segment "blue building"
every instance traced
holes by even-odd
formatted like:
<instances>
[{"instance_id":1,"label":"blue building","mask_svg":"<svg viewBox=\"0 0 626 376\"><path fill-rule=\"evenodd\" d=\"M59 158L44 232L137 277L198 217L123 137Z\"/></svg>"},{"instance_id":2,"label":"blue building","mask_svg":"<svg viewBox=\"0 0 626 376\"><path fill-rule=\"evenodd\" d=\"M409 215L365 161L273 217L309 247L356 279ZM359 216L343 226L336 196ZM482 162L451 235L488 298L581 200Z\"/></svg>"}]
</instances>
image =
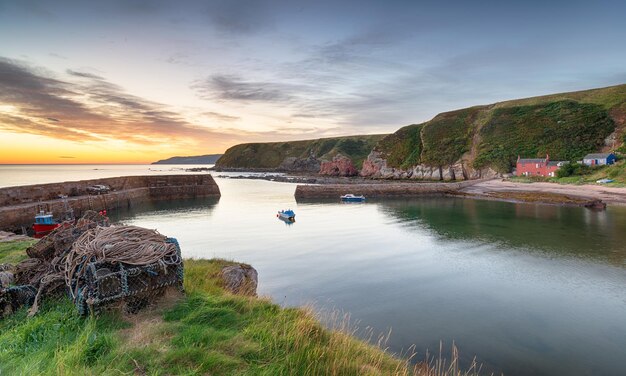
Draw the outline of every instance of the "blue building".
<instances>
[{"instance_id":1,"label":"blue building","mask_svg":"<svg viewBox=\"0 0 626 376\"><path fill-rule=\"evenodd\" d=\"M583 159L583 164L588 166L605 165L610 165L614 163L616 159L615 155L612 153L595 153L586 155Z\"/></svg>"}]
</instances>

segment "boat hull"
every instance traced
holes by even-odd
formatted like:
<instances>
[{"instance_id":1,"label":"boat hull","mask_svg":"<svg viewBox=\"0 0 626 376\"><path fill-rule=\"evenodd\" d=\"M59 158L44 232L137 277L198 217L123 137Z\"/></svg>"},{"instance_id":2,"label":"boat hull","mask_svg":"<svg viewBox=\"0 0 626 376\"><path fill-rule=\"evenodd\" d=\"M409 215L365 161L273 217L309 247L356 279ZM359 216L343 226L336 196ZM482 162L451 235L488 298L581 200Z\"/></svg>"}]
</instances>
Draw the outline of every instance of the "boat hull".
<instances>
[{"instance_id":1,"label":"boat hull","mask_svg":"<svg viewBox=\"0 0 626 376\"><path fill-rule=\"evenodd\" d=\"M276 216L280 219L287 221L295 221L295 215L291 216L280 214L279 214Z\"/></svg>"},{"instance_id":2,"label":"boat hull","mask_svg":"<svg viewBox=\"0 0 626 376\"><path fill-rule=\"evenodd\" d=\"M57 223L53 223L55 224L33 224L34 236L36 238L40 238L48 234L57 228L61 226L61 224Z\"/></svg>"},{"instance_id":3,"label":"boat hull","mask_svg":"<svg viewBox=\"0 0 626 376\"><path fill-rule=\"evenodd\" d=\"M365 198L363 197L357 197L343 198L342 196L341 200L347 202L364 202L365 200Z\"/></svg>"}]
</instances>

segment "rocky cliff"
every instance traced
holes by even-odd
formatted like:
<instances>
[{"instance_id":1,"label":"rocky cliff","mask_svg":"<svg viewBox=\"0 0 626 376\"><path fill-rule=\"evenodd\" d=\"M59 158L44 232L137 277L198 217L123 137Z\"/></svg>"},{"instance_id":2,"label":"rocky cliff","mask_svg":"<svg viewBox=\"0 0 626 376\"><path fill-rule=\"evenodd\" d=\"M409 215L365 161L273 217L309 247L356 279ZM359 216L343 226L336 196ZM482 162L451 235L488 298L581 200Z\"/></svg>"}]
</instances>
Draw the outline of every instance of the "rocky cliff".
<instances>
[{"instance_id":1,"label":"rocky cliff","mask_svg":"<svg viewBox=\"0 0 626 376\"><path fill-rule=\"evenodd\" d=\"M366 135L362 136L351 136L298 141L263 143L252 143L236 145L228 149L225 153L216 163L216 169L258 169L297 172L319 172L323 162L332 162L335 156L341 155L349 159L356 168L360 168L364 160L376 144L382 139L385 135Z\"/></svg>"},{"instance_id":2,"label":"rocky cliff","mask_svg":"<svg viewBox=\"0 0 626 376\"><path fill-rule=\"evenodd\" d=\"M461 180L493 177L508 173L512 170L518 155L526 157L540 157L550 154L552 160L576 160L590 152L605 151L621 144L626 129L626 84L606 88L523 99L473 107L440 114L428 122L406 126L379 141L363 164L361 175L366 177L394 179Z\"/></svg>"}]
</instances>

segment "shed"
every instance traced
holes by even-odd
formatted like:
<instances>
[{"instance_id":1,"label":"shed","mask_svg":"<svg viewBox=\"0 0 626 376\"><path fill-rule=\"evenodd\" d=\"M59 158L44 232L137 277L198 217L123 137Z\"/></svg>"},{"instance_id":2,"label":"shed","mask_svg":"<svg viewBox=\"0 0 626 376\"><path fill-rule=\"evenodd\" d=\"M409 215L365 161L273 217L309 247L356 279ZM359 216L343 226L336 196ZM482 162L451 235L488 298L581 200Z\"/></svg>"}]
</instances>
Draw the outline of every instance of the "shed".
<instances>
[{"instance_id":1,"label":"shed","mask_svg":"<svg viewBox=\"0 0 626 376\"><path fill-rule=\"evenodd\" d=\"M610 165L614 163L616 159L615 155L612 153L593 153L591 154L587 154L583 159L583 164L588 166L605 165Z\"/></svg>"}]
</instances>

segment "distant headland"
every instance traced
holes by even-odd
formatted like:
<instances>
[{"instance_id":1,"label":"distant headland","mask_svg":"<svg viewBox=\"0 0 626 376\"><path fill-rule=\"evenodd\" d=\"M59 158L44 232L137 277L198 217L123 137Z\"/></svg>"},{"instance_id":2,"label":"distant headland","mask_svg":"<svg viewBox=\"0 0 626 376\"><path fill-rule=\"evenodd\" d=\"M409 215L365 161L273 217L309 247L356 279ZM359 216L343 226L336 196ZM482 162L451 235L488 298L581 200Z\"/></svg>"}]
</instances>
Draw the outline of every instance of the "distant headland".
<instances>
[{"instance_id":1,"label":"distant headland","mask_svg":"<svg viewBox=\"0 0 626 376\"><path fill-rule=\"evenodd\" d=\"M223 154L207 154L209 155L191 156L177 156L166 159L161 160L151 163L154 164L215 164L217 161Z\"/></svg>"}]
</instances>

